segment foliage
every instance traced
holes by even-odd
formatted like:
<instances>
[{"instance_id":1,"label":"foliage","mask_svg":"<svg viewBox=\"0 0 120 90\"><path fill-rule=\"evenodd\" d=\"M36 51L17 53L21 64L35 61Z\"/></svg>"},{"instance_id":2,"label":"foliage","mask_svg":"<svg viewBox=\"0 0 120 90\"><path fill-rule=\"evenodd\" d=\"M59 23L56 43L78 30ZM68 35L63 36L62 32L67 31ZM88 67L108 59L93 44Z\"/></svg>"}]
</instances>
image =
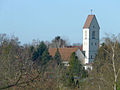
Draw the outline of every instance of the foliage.
<instances>
[{"instance_id":1,"label":"foliage","mask_svg":"<svg viewBox=\"0 0 120 90\"><path fill-rule=\"evenodd\" d=\"M120 80L117 85L117 90L120 90Z\"/></svg>"},{"instance_id":2,"label":"foliage","mask_svg":"<svg viewBox=\"0 0 120 90\"><path fill-rule=\"evenodd\" d=\"M56 60L58 65L61 64L61 59L62 61L60 53L58 47L54 57L54 60Z\"/></svg>"},{"instance_id":3,"label":"foliage","mask_svg":"<svg viewBox=\"0 0 120 90\"><path fill-rule=\"evenodd\" d=\"M68 70L69 68L69 72L73 73L73 75L78 76L80 76L81 72L83 68L81 62L80 62L75 54L76 53L72 53L72 56L71 54Z\"/></svg>"},{"instance_id":4,"label":"foliage","mask_svg":"<svg viewBox=\"0 0 120 90\"><path fill-rule=\"evenodd\" d=\"M51 55L50 57L49 53L47 48L43 53L41 58L42 58L41 64L44 65L48 62L49 62L50 58L51 60Z\"/></svg>"},{"instance_id":5,"label":"foliage","mask_svg":"<svg viewBox=\"0 0 120 90\"><path fill-rule=\"evenodd\" d=\"M59 36L56 36L49 45L49 48L62 48L66 46L67 45L67 41L63 39Z\"/></svg>"},{"instance_id":6,"label":"foliage","mask_svg":"<svg viewBox=\"0 0 120 90\"><path fill-rule=\"evenodd\" d=\"M98 53L93 64L93 70L89 72L89 76L86 70L84 70L83 66L74 53L71 54L69 65L70 66L66 67L62 65L60 53L58 49L57 50L55 55L53 59L49 54L48 49L48 47L43 43L45 42L41 42L37 45L20 45L20 43L17 37L13 36L10 37L5 34L0 34L0 90L6 89L9 90L36 90L36 88L40 90L42 89L49 90L47 89L56 90L78 90L78 86L80 90L120 90L120 45L119 38L113 37L107 37L104 42L101 46L98 51ZM55 38L58 39L60 38Z\"/></svg>"},{"instance_id":7,"label":"foliage","mask_svg":"<svg viewBox=\"0 0 120 90\"><path fill-rule=\"evenodd\" d=\"M39 46L38 46L36 50L33 54L32 58L33 60L37 60L39 58L41 60L43 52L47 49L47 47L44 43L43 41L42 41Z\"/></svg>"},{"instance_id":8,"label":"foliage","mask_svg":"<svg viewBox=\"0 0 120 90\"><path fill-rule=\"evenodd\" d=\"M4 89L15 90L24 90L24 87L27 90L35 90L37 88L41 88L40 83L42 82L42 78L41 78L44 72L41 69L36 63L32 61L32 57L34 52L35 52L35 46L29 45L21 46L17 38L12 36L13 37L8 37L5 35L0 35L0 90ZM46 48L42 42L41 44L37 50L38 51L39 51L42 59L42 63L46 63L50 60L50 56L47 49Z\"/></svg>"},{"instance_id":9,"label":"foliage","mask_svg":"<svg viewBox=\"0 0 120 90\"><path fill-rule=\"evenodd\" d=\"M63 80L65 81L64 84L69 87L74 87L78 86L76 85L76 81L78 81L82 80L82 79L87 77L87 71L85 71L81 63L76 56L75 53L72 53L71 57L70 58L69 66L63 74ZM79 80L75 80L75 76L76 78Z\"/></svg>"},{"instance_id":10,"label":"foliage","mask_svg":"<svg viewBox=\"0 0 120 90\"><path fill-rule=\"evenodd\" d=\"M88 79L87 79L85 84L83 86L85 87L82 89L89 90L95 90L93 89L102 90L117 90L118 85L119 87L120 75L120 46L119 37L117 36L114 36L110 37L106 37L104 41L104 42L100 48L99 47L98 53L95 60L93 65L93 69L90 73ZM93 85L94 83L94 87Z\"/></svg>"},{"instance_id":11,"label":"foliage","mask_svg":"<svg viewBox=\"0 0 120 90\"><path fill-rule=\"evenodd\" d=\"M28 59L30 59L28 51L28 49L19 45L18 39L15 37L7 38L9 37L3 36L5 37L0 37L1 41L0 48L0 89L5 89L19 86L23 84L25 85L25 84L30 82L32 79L33 81L36 76L34 77L33 75L31 78L32 72L33 70L34 72L33 65L32 67L33 63ZM27 77L27 78L24 77L28 76Z\"/></svg>"},{"instance_id":12,"label":"foliage","mask_svg":"<svg viewBox=\"0 0 120 90\"><path fill-rule=\"evenodd\" d=\"M67 78L66 79L66 85L68 86L75 87L74 75L71 73L69 73Z\"/></svg>"}]
</instances>

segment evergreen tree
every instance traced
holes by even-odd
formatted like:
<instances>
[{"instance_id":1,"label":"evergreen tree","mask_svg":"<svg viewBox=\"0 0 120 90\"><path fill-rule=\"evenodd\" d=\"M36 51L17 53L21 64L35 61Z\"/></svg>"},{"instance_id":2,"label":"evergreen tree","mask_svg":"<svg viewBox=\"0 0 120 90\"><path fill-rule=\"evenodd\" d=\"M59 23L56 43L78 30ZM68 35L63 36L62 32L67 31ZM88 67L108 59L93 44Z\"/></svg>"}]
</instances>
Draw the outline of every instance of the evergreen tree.
<instances>
[{"instance_id":1,"label":"evergreen tree","mask_svg":"<svg viewBox=\"0 0 120 90\"><path fill-rule=\"evenodd\" d=\"M68 68L70 73L74 73L72 74L78 76L81 74L83 68L81 62L80 62L75 54L75 52L73 53L72 54L70 58L69 67Z\"/></svg>"},{"instance_id":2,"label":"evergreen tree","mask_svg":"<svg viewBox=\"0 0 120 90\"><path fill-rule=\"evenodd\" d=\"M43 53L42 55L42 59L41 64L44 65L51 59L51 56L50 56L47 48Z\"/></svg>"},{"instance_id":3,"label":"evergreen tree","mask_svg":"<svg viewBox=\"0 0 120 90\"><path fill-rule=\"evenodd\" d=\"M61 57L58 47L54 57L54 60L56 60L58 65L61 64Z\"/></svg>"},{"instance_id":4,"label":"evergreen tree","mask_svg":"<svg viewBox=\"0 0 120 90\"><path fill-rule=\"evenodd\" d=\"M42 41L39 46L38 45L37 52L38 52L41 57L43 53L47 48L47 47L43 41Z\"/></svg>"},{"instance_id":5,"label":"evergreen tree","mask_svg":"<svg viewBox=\"0 0 120 90\"><path fill-rule=\"evenodd\" d=\"M33 54L32 58L34 62L39 56L39 55L37 51L36 50Z\"/></svg>"},{"instance_id":6,"label":"evergreen tree","mask_svg":"<svg viewBox=\"0 0 120 90\"><path fill-rule=\"evenodd\" d=\"M65 85L72 87L71 86L74 87L75 86L75 80L74 80L74 77L79 77L81 81L82 78L85 78L87 76L87 72L85 70L82 65L81 62L78 60L77 56L75 55L75 52L73 53L72 54L70 58L69 67L67 69L66 72L62 74L64 74L63 79L65 82L64 83L65 83ZM77 80L78 81L78 80ZM78 83L79 83L79 82ZM77 86L78 86L78 85Z\"/></svg>"},{"instance_id":7,"label":"evergreen tree","mask_svg":"<svg viewBox=\"0 0 120 90\"><path fill-rule=\"evenodd\" d=\"M44 43L43 41L42 41L35 52L33 54L32 58L33 60L37 60L39 57L40 61L42 59L42 55L43 53L47 48L47 47Z\"/></svg>"}]
</instances>

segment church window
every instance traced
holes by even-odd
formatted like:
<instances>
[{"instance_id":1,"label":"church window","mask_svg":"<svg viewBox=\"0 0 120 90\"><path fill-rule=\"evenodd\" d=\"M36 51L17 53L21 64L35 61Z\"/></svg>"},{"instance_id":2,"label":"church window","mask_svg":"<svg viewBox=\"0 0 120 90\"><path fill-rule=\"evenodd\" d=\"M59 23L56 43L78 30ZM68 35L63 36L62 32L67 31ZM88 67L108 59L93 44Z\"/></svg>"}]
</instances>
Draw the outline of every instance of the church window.
<instances>
[{"instance_id":1,"label":"church window","mask_svg":"<svg viewBox=\"0 0 120 90\"><path fill-rule=\"evenodd\" d=\"M93 58L91 54L91 60Z\"/></svg>"},{"instance_id":2,"label":"church window","mask_svg":"<svg viewBox=\"0 0 120 90\"><path fill-rule=\"evenodd\" d=\"M97 45L96 42L95 45Z\"/></svg>"},{"instance_id":3,"label":"church window","mask_svg":"<svg viewBox=\"0 0 120 90\"><path fill-rule=\"evenodd\" d=\"M95 31L93 31L92 34L92 39L95 39Z\"/></svg>"},{"instance_id":4,"label":"church window","mask_svg":"<svg viewBox=\"0 0 120 90\"><path fill-rule=\"evenodd\" d=\"M90 44L93 45L93 43Z\"/></svg>"},{"instance_id":5,"label":"church window","mask_svg":"<svg viewBox=\"0 0 120 90\"><path fill-rule=\"evenodd\" d=\"M87 31L85 31L85 39L87 39Z\"/></svg>"}]
</instances>

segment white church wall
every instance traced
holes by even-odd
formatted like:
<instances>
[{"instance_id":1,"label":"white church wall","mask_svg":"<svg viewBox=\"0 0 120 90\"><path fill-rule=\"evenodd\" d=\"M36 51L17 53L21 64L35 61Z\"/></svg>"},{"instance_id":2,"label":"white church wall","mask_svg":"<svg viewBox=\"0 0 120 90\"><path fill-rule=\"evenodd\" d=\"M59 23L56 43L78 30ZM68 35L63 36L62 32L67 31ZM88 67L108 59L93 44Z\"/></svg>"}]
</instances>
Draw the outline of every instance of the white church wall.
<instances>
[{"instance_id":1,"label":"white church wall","mask_svg":"<svg viewBox=\"0 0 120 90\"><path fill-rule=\"evenodd\" d=\"M85 63L88 63L89 53L89 29L83 29L83 51L85 51Z\"/></svg>"}]
</instances>

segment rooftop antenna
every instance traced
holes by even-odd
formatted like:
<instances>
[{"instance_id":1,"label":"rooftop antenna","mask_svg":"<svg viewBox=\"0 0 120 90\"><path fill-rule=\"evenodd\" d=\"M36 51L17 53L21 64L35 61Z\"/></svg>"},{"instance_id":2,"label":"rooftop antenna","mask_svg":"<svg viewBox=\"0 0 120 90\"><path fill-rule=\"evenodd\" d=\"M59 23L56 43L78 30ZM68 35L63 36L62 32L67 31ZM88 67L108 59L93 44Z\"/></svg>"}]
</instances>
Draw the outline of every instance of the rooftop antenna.
<instances>
[{"instance_id":1,"label":"rooftop antenna","mask_svg":"<svg viewBox=\"0 0 120 90\"><path fill-rule=\"evenodd\" d=\"M92 16L93 9L91 9L91 14Z\"/></svg>"}]
</instances>

